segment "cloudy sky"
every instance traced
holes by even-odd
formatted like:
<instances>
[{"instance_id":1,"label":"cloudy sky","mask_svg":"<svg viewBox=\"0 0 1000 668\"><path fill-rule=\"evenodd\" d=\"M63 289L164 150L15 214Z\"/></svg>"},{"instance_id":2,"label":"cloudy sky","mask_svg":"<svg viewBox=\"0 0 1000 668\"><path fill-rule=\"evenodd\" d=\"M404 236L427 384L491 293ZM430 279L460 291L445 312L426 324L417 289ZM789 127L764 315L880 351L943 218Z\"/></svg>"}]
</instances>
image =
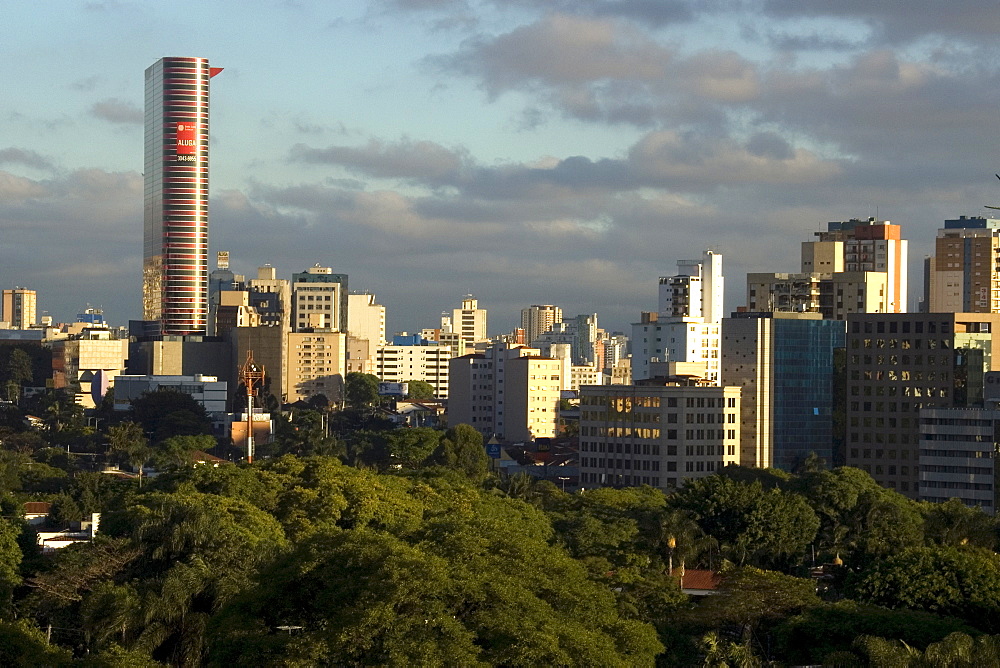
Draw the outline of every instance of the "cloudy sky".
<instances>
[{"instance_id":1,"label":"cloudy sky","mask_svg":"<svg viewBox=\"0 0 1000 668\"><path fill-rule=\"evenodd\" d=\"M742 302L747 271L798 271L799 245L829 221L877 215L903 225L910 242L911 307L919 294L922 261L943 218L984 214L983 204L1000 204L998 129L1000 9L981 0L453 0L230 2L11 2L0 5L0 91L0 286L36 288L40 308L65 321L87 304L101 306L115 324L140 315L143 70L161 56L202 56L226 70L212 81L211 252L229 249L238 274L270 262L283 277L317 263L350 274L351 288L372 291L387 306L390 332L430 326L470 292L489 310L491 335L516 326L520 308L535 303L557 303L568 313L598 312L603 327L622 330L644 310L655 310L657 276L675 273L676 261L712 248L725 254L728 309Z\"/></svg>"}]
</instances>

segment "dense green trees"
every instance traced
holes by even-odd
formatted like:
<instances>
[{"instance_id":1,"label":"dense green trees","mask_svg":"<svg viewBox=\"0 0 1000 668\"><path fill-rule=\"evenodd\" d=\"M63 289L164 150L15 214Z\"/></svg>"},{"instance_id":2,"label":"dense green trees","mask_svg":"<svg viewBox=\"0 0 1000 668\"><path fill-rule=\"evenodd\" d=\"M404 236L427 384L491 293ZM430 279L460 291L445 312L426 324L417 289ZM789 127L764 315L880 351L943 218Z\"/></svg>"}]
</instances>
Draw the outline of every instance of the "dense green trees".
<instances>
[{"instance_id":1,"label":"dense green trees","mask_svg":"<svg viewBox=\"0 0 1000 668\"><path fill-rule=\"evenodd\" d=\"M49 408L50 428L30 431L12 414L0 433L0 506L10 520L0 524L0 663L19 665L32 655L47 665L366 665L370 664L539 665L764 665L768 662L851 665L891 658L900 665L941 665L947 657L966 656L990 666L994 640L979 635L1000 629L1000 557L995 556L998 524L993 518L957 503L918 504L879 486L863 471L806 461L798 474L732 466L669 495L649 486L567 493L549 479L492 473L481 434L468 424L442 430L396 427L381 418L370 379L357 375L347 407L298 407L279 422L276 442L252 465L193 466L190 453L213 446L203 415L175 392L147 394L130 415L102 417L102 433L94 436L55 392L38 403ZM40 558L33 533L15 518L25 500L51 501L50 521L61 523L103 513L97 539ZM106 455L136 465L150 461L160 473L142 484L87 470L90 456L98 462ZM698 601L682 593L682 575L700 567L723 572L715 595ZM820 586L807 575L814 550L821 564L841 555L845 565L828 568ZM52 443L73 442L73 454Z\"/></svg>"},{"instance_id":2,"label":"dense green trees","mask_svg":"<svg viewBox=\"0 0 1000 668\"><path fill-rule=\"evenodd\" d=\"M689 482L672 501L672 506L692 512L702 530L717 539L721 553L729 560L740 565L781 566L800 562L808 546L813 540L820 525L819 519L803 496L777 488L765 489L759 481L747 483L720 476L711 476Z\"/></svg>"}]
</instances>

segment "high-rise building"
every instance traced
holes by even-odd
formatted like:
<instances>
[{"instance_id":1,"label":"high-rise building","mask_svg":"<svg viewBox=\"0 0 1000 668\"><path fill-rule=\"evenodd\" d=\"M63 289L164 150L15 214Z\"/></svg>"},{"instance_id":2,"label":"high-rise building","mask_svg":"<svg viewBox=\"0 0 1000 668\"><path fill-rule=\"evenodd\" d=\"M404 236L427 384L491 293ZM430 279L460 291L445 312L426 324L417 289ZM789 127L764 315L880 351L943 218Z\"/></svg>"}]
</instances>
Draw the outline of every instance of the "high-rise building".
<instances>
[{"instance_id":1,"label":"high-rise building","mask_svg":"<svg viewBox=\"0 0 1000 668\"><path fill-rule=\"evenodd\" d=\"M211 68L205 58L165 57L145 70L144 228L143 311L145 321L160 321L160 333L172 335L204 334L207 328L208 305L209 82L222 68Z\"/></svg>"},{"instance_id":2,"label":"high-rise building","mask_svg":"<svg viewBox=\"0 0 1000 668\"><path fill-rule=\"evenodd\" d=\"M688 480L712 475L729 464L738 464L740 387L720 387L670 382L665 384L590 386L581 387L580 458L581 483L586 487L609 486L650 485L668 491L676 490Z\"/></svg>"},{"instance_id":3,"label":"high-rise building","mask_svg":"<svg viewBox=\"0 0 1000 668\"><path fill-rule=\"evenodd\" d=\"M272 327L279 327L286 331L290 330L291 308L291 293L290 284L287 279L278 279L275 268L269 265L258 268L257 278L247 280L247 289L250 295L250 303L260 316L261 326Z\"/></svg>"},{"instance_id":4,"label":"high-rise building","mask_svg":"<svg viewBox=\"0 0 1000 668\"><path fill-rule=\"evenodd\" d=\"M297 332L320 329L344 333L348 332L348 276L344 274L334 274L331 268L316 265L300 273L294 273L291 287L293 299L292 328Z\"/></svg>"},{"instance_id":5,"label":"high-rise building","mask_svg":"<svg viewBox=\"0 0 1000 668\"><path fill-rule=\"evenodd\" d=\"M968 218L962 215L959 219L946 220L935 241L935 255L929 258L925 300L929 312L966 312L995 313L1000 312L1000 271L997 267L1000 260L1000 220L977 217Z\"/></svg>"},{"instance_id":6,"label":"high-rise building","mask_svg":"<svg viewBox=\"0 0 1000 668\"><path fill-rule=\"evenodd\" d=\"M504 343L494 343L483 352L452 358L449 364L449 424L467 423L488 437L495 435L502 441L528 441L535 438L556 436L561 386L561 364L559 360L540 356L540 350L523 347L512 347Z\"/></svg>"},{"instance_id":7,"label":"high-rise building","mask_svg":"<svg viewBox=\"0 0 1000 668\"><path fill-rule=\"evenodd\" d=\"M524 339L525 345L531 345L542 334L552 329L554 324L562 321L562 309L554 305L534 305L521 310L521 327L525 330Z\"/></svg>"},{"instance_id":8,"label":"high-rise building","mask_svg":"<svg viewBox=\"0 0 1000 668\"><path fill-rule=\"evenodd\" d=\"M632 376L636 381L655 377L654 364L668 362L695 363L704 368L702 376L717 384L719 380L719 334L723 311L723 293L722 254L706 250L701 261L678 261L678 275L659 278L659 312L643 314L640 322L632 325Z\"/></svg>"},{"instance_id":9,"label":"high-rise building","mask_svg":"<svg viewBox=\"0 0 1000 668\"><path fill-rule=\"evenodd\" d=\"M846 326L843 321L822 319L819 313L739 313L723 320L721 349L722 357L721 379L723 385L741 387L743 392L740 414L740 464L744 466L774 467L793 472L812 452L830 462L833 456L835 390L834 385L834 350L844 346Z\"/></svg>"},{"instance_id":10,"label":"high-rise building","mask_svg":"<svg viewBox=\"0 0 1000 668\"><path fill-rule=\"evenodd\" d=\"M992 353L992 333L1000 330L1000 315L985 313L920 313L916 314L853 314L848 317L846 360L846 464L867 471L880 484L913 498L918 496L921 409L942 408L981 408L984 404L984 376L986 372L1000 370L1000 358Z\"/></svg>"},{"instance_id":11,"label":"high-rise building","mask_svg":"<svg viewBox=\"0 0 1000 668\"><path fill-rule=\"evenodd\" d=\"M452 326L466 344L472 344L478 341L484 341L487 337L487 310L478 308L478 301L471 295L466 295L462 302L461 309L453 309Z\"/></svg>"},{"instance_id":12,"label":"high-rise building","mask_svg":"<svg viewBox=\"0 0 1000 668\"><path fill-rule=\"evenodd\" d=\"M3 290L0 305L0 322L6 322L13 329L28 329L36 323L37 315L37 296L34 290L19 288L8 290Z\"/></svg>"},{"instance_id":13,"label":"high-rise building","mask_svg":"<svg viewBox=\"0 0 1000 668\"><path fill-rule=\"evenodd\" d=\"M386 307L378 303L374 294L367 293L348 294L348 332L353 338L367 339L373 349L386 344L386 334L385 330L386 314Z\"/></svg>"},{"instance_id":14,"label":"high-rise building","mask_svg":"<svg viewBox=\"0 0 1000 668\"><path fill-rule=\"evenodd\" d=\"M887 221L879 221L872 217L865 220L856 219L840 222L829 222L827 231L815 233L819 241L802 242L801 271L805 273L868 272L883 272L887 274L885 300L887 304L886 312L898 313L907 311L907 263L908 241L901 238L901 226Z\"/></svg>"}]
</instances>

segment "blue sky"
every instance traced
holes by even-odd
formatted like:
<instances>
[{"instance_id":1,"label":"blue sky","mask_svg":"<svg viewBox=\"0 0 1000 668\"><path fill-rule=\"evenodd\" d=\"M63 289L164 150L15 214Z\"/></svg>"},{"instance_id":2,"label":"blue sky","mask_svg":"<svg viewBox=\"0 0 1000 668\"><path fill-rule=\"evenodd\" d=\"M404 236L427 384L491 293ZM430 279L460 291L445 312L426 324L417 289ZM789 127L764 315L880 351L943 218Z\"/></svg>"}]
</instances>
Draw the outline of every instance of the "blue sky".
<instances>
[{"instance_id":1,"label":"blue sky","mask_svg":"<svg viewBox=\"0 0 1000 668\"><path fill-rule=\"evenodd\" d=\"M116 324L139 314L143 70L162 55L201 56L226 69L212 84L211 251L230 250L234 271L252 274L258 265L272 263L285 278L317 262L350 274L352 288L373 291L387 308L391 331L431 326L470 292L490 311L491 334L515 327L520 307L553 302L569 313L598 312L602 326L619 330L656 305L656 279L709 246L725 254L728 309L741 304L747 271L797 271L800 245L827 221L874 215L900 223L911 242L911 303L919 294L921 263L943 218L984 214L983 204L1000 203L997 142L999 12L979 1L897 3L853 0L397 0L393 2L4 2L0 87L0 286L38 289L40 308L65 321L86 304L101 305Z\"/></svg>"}]
</instances>

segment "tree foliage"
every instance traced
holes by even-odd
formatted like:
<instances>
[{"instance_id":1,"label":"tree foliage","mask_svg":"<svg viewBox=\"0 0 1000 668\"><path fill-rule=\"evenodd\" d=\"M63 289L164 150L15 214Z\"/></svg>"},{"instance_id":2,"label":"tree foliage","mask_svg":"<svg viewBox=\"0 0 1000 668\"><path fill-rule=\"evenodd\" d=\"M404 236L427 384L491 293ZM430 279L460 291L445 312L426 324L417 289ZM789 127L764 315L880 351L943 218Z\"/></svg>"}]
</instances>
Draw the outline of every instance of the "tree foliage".
<instances>
[{"instance_id":1,"label":"tree foliage","mask_svg":"<svg viewBox=\"0 0 1000 668\"><path fill-rule=\"evenodd\" d=\"M1000 557L991 552L976 548L930 547L913 547L889 556L872 564L851 582L848 591L855 600L892 608L905 608L927 611L957 617L982 630L992 632L1000 631Z\"/></svg>"}]
</instances>

